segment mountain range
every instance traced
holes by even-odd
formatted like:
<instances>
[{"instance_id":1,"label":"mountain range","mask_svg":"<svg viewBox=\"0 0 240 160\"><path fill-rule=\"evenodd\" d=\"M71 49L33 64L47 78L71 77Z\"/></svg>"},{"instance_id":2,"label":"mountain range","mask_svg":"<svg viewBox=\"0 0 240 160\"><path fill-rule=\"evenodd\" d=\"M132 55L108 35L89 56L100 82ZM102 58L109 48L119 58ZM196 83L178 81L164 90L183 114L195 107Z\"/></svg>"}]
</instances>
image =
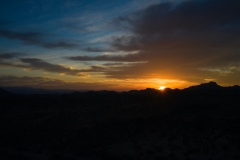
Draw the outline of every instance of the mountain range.
<instances>
[{"instance_id":1,"label":"mountain range","mask_svg":"<svg viewBox=\"0 0 240 160\"><path fill-rule=\"evenodd\" d=\"M97 93L106 94L118 93L119 92L103 90L101 91L93 91L81 90L79 91L75 90L71 90L63 89L53 90L37 88L26 87L8 86L0 86L0 96L6 96L16 94L32 95L33 94L49 94L53 95L62 94L80 94L86 92L93 92ZM211 81L207 83L202 83L198 85L187 87L189 88L182 89L182 91L188 91L186 92L197 91L218 91L222 90L233 91L240 91L240 86L236 85L233 86L223 87L217 84L216 82ZM133 90L126 92L122 92L120 93L137 94L145 94L154 93L158 92L158 90L150 88L148 88L144 90ZM166 88L165 91L180 91L180 89L176 89Z\"/></svg>"}]
</instances>

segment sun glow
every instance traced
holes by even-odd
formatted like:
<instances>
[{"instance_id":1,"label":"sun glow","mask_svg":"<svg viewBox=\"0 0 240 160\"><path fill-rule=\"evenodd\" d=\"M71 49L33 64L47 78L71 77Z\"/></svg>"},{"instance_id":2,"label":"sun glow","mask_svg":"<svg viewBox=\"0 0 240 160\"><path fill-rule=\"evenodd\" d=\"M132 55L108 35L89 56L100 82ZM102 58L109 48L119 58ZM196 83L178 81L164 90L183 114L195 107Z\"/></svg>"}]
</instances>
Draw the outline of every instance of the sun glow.
<instances>
[{"instance_id":1,"label":"sun glow","mask_svg":"<svg viewBox=\"0 0 240 160\"><path fill-rule=\"evenodd\" d=\"M165 86L161 86L160 85L159 90L163 91L166 87Z\"/></svg>"}]
</instances>

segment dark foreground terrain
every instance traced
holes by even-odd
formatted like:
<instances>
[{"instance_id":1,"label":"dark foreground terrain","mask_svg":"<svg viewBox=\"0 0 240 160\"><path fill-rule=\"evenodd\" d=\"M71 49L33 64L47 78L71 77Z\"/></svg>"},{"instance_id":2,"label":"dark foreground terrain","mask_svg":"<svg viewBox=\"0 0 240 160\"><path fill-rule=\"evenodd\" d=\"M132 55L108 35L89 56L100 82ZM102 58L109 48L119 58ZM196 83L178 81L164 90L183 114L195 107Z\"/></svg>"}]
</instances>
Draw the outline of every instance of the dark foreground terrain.
<instances>
[{"instance_id":1,"label":"dark foreground terrain","mask_svg":"<svg viewBox=\"0 0 240 160\"><path fill-rule=\"evenodd\" d=\"M22 95L12 94L1 89L0 104L0 159L3 160L79 160L119 160L117 159L130 160L134 159L163 160L167 159L176 160L223 160L240 159L240 90L238 86L224 88L210 83L193 87L183 90L175 90L167 89L163 92L152 89L148 89L140 91L132 91L119 93L106 91L67 94L59 95Z\"/></svg>"}]
</instances>

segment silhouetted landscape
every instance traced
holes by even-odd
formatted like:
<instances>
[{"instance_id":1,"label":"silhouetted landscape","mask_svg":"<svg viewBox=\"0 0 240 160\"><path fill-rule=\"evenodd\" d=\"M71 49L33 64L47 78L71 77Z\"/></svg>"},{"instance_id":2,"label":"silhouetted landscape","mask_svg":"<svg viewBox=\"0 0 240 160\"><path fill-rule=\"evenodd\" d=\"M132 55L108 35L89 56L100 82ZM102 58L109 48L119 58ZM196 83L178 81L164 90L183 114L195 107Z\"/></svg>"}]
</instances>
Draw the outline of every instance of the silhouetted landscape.
<instances>
[{"instance_id":1,"label":"silhouetted landscape","mask_svg":"<svg viewBox=\"0 0 240 160\"><path fill-rule=\"evenodd\" d=\"M240 86L222 87L214 82L210 82L183 89L174 89L166 88L164 91L148 88L144 90L134 90L125 92L105 91L94 91L78 92L71 91L71 93L45 94L21 94L13 93L4 89L0 89L1 116L0 149L0 159L5 160L19 160L23 159L44 160L80 160L135 159L164 160L165 159L182 160L203 159L209 160L232 159L240 159L240 119L239 115L240 111Z\"/></svg>"}]
</instances>

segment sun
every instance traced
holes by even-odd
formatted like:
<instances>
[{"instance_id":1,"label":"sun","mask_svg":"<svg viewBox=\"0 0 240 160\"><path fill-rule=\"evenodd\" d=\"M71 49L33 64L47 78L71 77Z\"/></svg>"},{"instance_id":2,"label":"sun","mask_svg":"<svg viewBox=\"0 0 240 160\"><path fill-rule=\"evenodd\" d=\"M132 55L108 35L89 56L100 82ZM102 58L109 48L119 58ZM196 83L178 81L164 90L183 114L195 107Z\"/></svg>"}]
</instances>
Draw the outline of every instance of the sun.
<instances>
[{"instance_id":1,"label":"sun","mask_svg":"<svg viewBox=\"0 0 240 160\"><path fill-rule=\"evenodd\" d=\"M159 89L160 90L162 91L165 90L166 87L164 86L160 86Z\"/></svg>"}]
</instances>

